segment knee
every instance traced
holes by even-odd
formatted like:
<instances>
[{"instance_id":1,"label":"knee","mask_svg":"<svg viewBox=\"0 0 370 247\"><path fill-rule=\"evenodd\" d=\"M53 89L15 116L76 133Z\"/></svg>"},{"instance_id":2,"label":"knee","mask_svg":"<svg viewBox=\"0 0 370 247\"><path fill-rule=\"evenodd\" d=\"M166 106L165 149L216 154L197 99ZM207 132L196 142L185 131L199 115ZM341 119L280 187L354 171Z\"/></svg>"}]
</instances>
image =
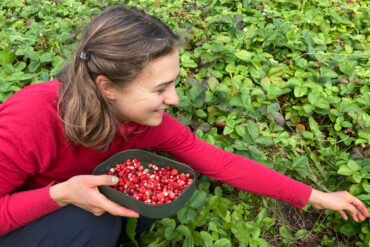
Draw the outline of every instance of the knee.
<instances>
[{"instance_id":1,"label":"knee","mask_svg":"<svg viewBox=\"0 0 370 247\"><path fill-rule=\"evenodd\" d=\"M85 244L82 246L115 246L117 242L120 237L122 228L122 222L121 217L114 216L108 213L106 213L100 216L96 216L89 212L79 208L75 206L70 205L65 208L66 209L65 216L61 220L67 222L67 231L72 231L77 234L80 242Z\"/></svg>"}]
</instances>

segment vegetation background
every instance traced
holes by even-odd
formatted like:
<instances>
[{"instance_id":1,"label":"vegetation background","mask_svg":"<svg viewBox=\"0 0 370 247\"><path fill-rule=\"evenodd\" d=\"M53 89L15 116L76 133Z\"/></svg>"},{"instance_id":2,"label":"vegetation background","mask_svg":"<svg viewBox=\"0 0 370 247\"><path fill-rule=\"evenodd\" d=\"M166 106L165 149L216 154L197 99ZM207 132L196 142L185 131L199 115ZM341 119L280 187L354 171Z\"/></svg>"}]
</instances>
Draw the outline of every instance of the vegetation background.
<instances>
[{"instance_id":1,"label":"vegetation background","mask_svg":"<svg viewBox=\"0 0 370 247\"><path fill-rule=\"evenodd\" d=\"M0 8L0 103L24 86L52 79L70 56L85 24L109 5L122 4L139 7L163 20L175 31L182 34L187 42L181 50L181 75L177 82L177 89L182 102L176 107L172 107L170 113L194 131L200 138L223 149L248 157L289 176L325 191L348 190L363 201L370 211L370 118L369 114L370 98L370 10L368 1L354 0L200 0L196 1L184 0L163 1L145 0L120 1L116 0L57 0L53 1L19 0L1 0ZM173 217L160 220L143 236L143 241L153 246L370 246L369 219L361 223L342 220L337 212L319 211L307 206L301 212L282 202L244 192L202 176L199 189L188 203ZM126 232L133 238L135 222L131 220Z\"/></svg>"}]
</instances>

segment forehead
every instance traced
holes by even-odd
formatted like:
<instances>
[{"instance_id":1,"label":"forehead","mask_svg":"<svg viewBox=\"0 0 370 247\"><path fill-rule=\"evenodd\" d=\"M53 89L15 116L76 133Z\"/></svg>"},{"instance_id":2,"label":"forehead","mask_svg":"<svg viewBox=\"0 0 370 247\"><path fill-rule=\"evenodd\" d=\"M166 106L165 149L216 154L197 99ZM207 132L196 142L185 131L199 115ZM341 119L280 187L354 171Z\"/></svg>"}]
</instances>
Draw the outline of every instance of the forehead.
<instances>
[{"instance_id":1,"label":"forehead","mask_svg":"<svg viewBox=\"0 0 370 247\"><path fill-rule=\"evenodd\" d=\"M162 83L167 82L174 80L177 76L179 72L179 55L177 49L171 53L164 56L158 58L150 62L142 71L139 75L134 81L136 84L155 87Z\"/></svg>"}]
</instances>

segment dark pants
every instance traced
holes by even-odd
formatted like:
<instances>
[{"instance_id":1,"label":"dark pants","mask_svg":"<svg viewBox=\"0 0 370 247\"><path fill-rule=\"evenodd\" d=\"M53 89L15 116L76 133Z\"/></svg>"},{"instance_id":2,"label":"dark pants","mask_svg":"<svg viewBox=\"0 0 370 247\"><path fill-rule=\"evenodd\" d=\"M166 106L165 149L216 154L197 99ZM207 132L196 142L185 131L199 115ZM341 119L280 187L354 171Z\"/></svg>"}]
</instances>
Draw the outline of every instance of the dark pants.
<instances>
[{"instance_id":1,"label":"dark pants","mask_svg":"<svg viewBox=\"0 0 370 247\"><path fill-rule=\"evenodd\" d=\"M119 246L121 242L129 240L125 233L125 227L127 222L127 218L119 217L106 213L101 216L96 216L91 213L72 205L70 205L34 221L27 225L5 235L0 237L0 247L51 247L80 247L84 246L89 247L114 247ZM146 231L154 222L154 220L142 217L139 217L137 223L136 232L139 233Z\"/></svg>"}]
</instances>

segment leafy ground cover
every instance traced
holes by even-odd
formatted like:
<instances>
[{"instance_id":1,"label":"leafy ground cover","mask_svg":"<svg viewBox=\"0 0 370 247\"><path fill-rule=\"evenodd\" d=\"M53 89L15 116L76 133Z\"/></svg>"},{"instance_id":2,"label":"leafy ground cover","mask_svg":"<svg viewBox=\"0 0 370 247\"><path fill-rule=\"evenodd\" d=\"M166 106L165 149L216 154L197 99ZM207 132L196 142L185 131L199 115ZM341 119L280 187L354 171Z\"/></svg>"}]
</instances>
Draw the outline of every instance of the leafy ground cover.
<instances>
[{"instance_id":1,"label":"leafy ground cover","mask_svg":"<svg viewBox=\"0 0 370 247\"><path fill-rule=\"evenodd\" d=\"M291 177L325 191L348 190L359 198L370 208L370 118L369 114L370 98L370 13L369 2L357 0L310 1L290 0L245 0L241 1L219 0L183 0L163 1L137 0L129 1L107 0L60 0L43 2L32 0L3 0L0 5L0 103L24 86L52 79L71 54L85 24L108 5L126 4L140 7L160 18L174 30L182 34L186 41L180 53L181 75L176 86L182 102L169 112L190 128L202 139L223 149L248 157ZM184 208L174 217L158 220L142 240L152 246L370 246L369 220L361 223L342 220L337 213L320 211L308 207L299 212L287 204L241 191L203 176L198 190ZM131 221L127 230L132 237L135 222Z\"/></svg>"}]
</instances>

